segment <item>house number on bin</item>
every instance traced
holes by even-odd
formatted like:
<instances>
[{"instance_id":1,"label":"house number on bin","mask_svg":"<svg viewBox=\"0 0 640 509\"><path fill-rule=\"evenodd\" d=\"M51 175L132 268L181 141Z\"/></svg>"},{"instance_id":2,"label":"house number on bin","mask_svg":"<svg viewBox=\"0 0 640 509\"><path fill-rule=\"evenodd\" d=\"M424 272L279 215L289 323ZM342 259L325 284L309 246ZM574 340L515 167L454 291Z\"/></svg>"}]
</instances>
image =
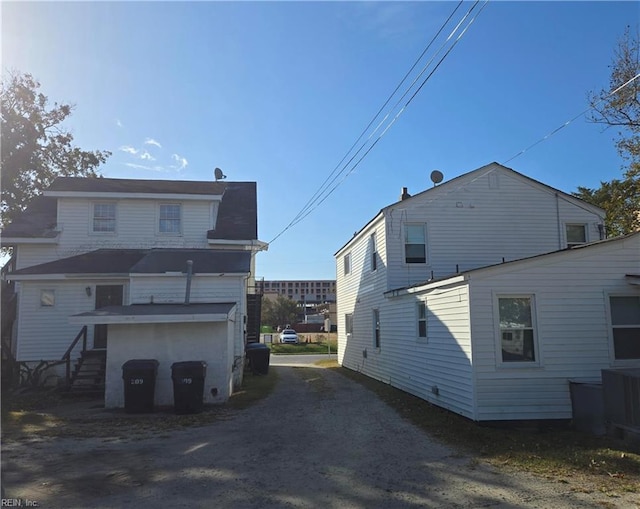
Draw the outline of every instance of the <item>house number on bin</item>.
<instances>
[{"instance_id":1,"label":"house number on bin","mask_svg":"<svg viewBox=\"0 0 640 509\"><path fill-rule=\"evenodd\" d=\"M135 379L130 379L130 384L133 385L140 385L144 383L144 379L138 378L133 378Z\"/></svg>"},{"instance_id":2,"label":"house number on bin","mask_svg":"<svg viewBox=\"0 0 640 509\"><path fill-rule=\"evenodd\" d=\"M181 381L182 384L191 384L192 382L192 378L182 378Z\"/></svg>"}]
</instances>

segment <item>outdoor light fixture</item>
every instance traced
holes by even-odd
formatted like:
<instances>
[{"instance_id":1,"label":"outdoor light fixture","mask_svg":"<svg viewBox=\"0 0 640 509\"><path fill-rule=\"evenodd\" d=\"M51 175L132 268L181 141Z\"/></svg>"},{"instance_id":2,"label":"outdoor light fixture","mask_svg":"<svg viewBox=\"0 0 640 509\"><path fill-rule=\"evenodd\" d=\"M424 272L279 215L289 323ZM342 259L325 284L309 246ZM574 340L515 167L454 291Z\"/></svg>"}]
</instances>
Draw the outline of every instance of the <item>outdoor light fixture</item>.
<instances>
[{"instance_id":1,"label":"outdoor light fixture","mask_svg":"<svg viewBox=\"0 0 640 509\"><path fill-rule=\"evenodd\" d=\"M87 286L85 289L86 294L89 298L92 294L92 290L90 286Z\"/></svg>"}]
</instances>

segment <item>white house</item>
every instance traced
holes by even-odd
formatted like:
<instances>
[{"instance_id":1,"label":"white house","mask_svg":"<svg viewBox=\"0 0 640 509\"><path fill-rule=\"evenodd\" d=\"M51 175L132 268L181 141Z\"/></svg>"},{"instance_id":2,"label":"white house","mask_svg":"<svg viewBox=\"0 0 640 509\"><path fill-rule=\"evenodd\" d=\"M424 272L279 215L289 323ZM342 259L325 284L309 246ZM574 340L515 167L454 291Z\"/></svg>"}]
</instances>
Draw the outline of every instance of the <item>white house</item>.
<instances>
[{"instance_id":1,"label":"white house","mask_svg":"<svg viewBox=\"0 0 640 509\"><path fill-rule=\"evenodd\" d=\"M398 387L475 420L563 418L571 415L567 378L581 376L598 377L598 369L622 363L637 363L637 359L617 359L610 355L611 330L604 326L610 303L602 292L605 286L637 296L637 286L628 284L626 274L638 274L638 250L626 249L610 284L591 277L589 291L599 291L599 351L580 352L593 360L589 365L578 354L573 365L556 342L547 343L547 335L557 324L540 304L547 283L569 296L568 286L584 287L583 272L564 280L552 275L541 285L523 284L514 267L549 264L559 256L570 261L599 250L619 250L624 241L599 243L590 248L565 250L600 240L603 234L603 210L494 163L384 208L336 253L338 306L338 359L341 364ZM537 328L532 341L533 324L524 333L522 323L512 320L511 329L498 332L496 319L498 306L535 313ZM585 328L575 316L571 344L579 342ZM512 338L503 357L498 338ZM605 274L603 257L590 269ZM482 278L487 281L482 293L474 284ZM502 382L505 393L512 389L511 398L495 389ZM526 385L533 377L540 383ZM546 257L537 255L561 250ZM591 334L596 334L594 327L587 326ZM552 306L550 312L563 313ZM530 403L523 403L531 393Z\"/></svg>"},{"instance_id":2,"label":"white house","mask_svg":"<svg viewBox=\"0 0 640 509\"><path fill-rule=\"evenodd\" d=\"M57 361L66 356L80 368L88 357L106 357L106 406L123 406L122 365L126 360L147 358L160 360L156 390L156 404L170 404L171 363L200 359L208 363L205 391L205 402L223 402L242 379L242 362L247 333L258 334L259 299L253 296L255 255L267 245L257 239L256 183L249 182L215 182L69 178L58 178L27 210L3 231L2 245L14 247L15 270L6 276L16 283L18 301L13 350L17 362ZM70 377L82 380L82 372L75 370Z\"/></svg>"}]
</instances>

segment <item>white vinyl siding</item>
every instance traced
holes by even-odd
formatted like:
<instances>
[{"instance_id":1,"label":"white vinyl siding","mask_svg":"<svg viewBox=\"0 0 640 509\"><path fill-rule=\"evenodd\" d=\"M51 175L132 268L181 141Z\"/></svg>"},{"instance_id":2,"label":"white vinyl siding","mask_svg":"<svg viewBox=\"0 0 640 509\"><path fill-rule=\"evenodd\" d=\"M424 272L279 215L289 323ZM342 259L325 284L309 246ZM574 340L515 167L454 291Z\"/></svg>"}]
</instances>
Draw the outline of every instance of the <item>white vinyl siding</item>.
<instances>
[{"instance_id":1,"label":"white vinyl siding","mask_svg":"<svg viewBox=\"0 0 640 509\"><path fill-rule=\"evenodd\" d=\"M624 275L628 273L637 273L640 236L598 245L577 251L568 251L525 261L518 264L501 266L473 274L470 287L472 326L474 342L473 355L477 400L477 420L530 419L566 419L572 416L568 379L600 380L601 370L619 366L637 365L637 360L615 360L611 325L608 317L609 295L638 295L640 288L627 283ZM539 365L532 363L502 363L496 337L498 333L494 310L496 295L527 295L535 293L535 317Z\"/></svg>"},{"instance_id":2,"label":"white vinyl siding","mask_svg":"<svg viewBox=\"0 0 640 509\"><path fill-rule=\"evenodd\" d=\"M387 290L403 287L431 279L444 277L472 269L566 248L565 224L586 224L588 241L600 239L597 225L603 221L596 213L571 202L569 198L538 185L498 167L490 167L478 174L458 179L448 187L446 182L428 191L424 196L416 195L384 210L388 283ZM406 264L405 256L403 224L426 224L427 244L427 264ZM496 188L489 185L489 177L492 171L498 172L500 185ZM358 242L367 232L361 232L345 249Z\"/></svg>"}]
</instances>

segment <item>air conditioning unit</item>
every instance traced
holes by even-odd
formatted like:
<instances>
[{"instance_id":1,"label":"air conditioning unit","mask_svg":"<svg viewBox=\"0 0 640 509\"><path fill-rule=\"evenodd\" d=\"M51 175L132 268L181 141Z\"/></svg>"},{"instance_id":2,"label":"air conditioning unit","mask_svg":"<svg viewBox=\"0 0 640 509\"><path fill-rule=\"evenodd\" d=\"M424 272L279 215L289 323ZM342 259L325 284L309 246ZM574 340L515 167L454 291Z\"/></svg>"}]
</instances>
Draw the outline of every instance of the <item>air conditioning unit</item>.
<instances>
[{"instance_id":1,"label":"air conditioning unit","mask_svg":"<svg viewBox=\"0 0 640 509\"><path fill-rule=\"evenodd\" d=\"M629 368L627 369L608 369L602 370L602 381L605 419L607 423L629 427L640 427L640 368Z\"/></svg>"}]
</instances>

